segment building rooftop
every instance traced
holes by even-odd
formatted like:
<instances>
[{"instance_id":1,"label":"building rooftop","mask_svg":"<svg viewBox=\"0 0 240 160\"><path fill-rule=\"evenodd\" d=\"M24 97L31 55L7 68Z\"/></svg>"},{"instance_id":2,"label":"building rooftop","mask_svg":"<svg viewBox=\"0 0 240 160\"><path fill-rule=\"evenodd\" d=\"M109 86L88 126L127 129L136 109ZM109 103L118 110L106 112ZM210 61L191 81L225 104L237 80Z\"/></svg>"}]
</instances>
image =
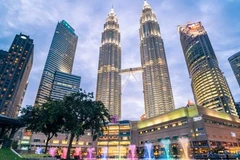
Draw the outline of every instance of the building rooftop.
<instances>
[{"instance_id":1,"label":"building rooftop","mask_svg":"<svg viewBox=\"0 0 240 160\"><path fill-rule=\"evenodd\" d=\"M210 109L209 109L199 106L193 105L195 106L185 107L179 108L164 114L144 120L136 122L139 129L144 128L162 123L174 120L181 118L188 117L206 116L208 116L216 118L230 121L240 123L240 121L238 117L226 113L220 112Z\"/></svg>"}]
</instances>

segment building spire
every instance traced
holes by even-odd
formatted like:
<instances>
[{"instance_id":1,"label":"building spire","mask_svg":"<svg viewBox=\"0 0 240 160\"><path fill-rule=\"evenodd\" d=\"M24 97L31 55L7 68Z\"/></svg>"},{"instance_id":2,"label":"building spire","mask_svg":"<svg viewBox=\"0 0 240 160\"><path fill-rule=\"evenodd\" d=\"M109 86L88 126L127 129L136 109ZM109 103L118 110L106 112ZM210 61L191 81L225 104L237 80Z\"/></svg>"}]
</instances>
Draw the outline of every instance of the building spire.
<instances>
[{"instance_id":1,"label":"building spire","mask_svg":"<svg viewBox=\"0 0 240 160\"><path fill-rule=\"evenodd\" d=\"M150 8L152 7L148 4L147 0L144 0L144 2L143 9Z\"/></svg>"},{"instance_id":2,"label":"building spire","mask_svg":"<svg viewBox=\"0 0 240 160\"><path fill-rule=\"evenodd\" d=\"M114 7L112 3L112 7L110 13L114 13Z\"/></svg>"},{"instance_id":3,"label":"building spire","mask_svg":"<svg viewBox=\"0 0 240 160\"><path fill-rule=\"evenodd\" d=\"M114 0L112 0L112 7L110 13L114 13Z\"/></svg>"}]
</instances>

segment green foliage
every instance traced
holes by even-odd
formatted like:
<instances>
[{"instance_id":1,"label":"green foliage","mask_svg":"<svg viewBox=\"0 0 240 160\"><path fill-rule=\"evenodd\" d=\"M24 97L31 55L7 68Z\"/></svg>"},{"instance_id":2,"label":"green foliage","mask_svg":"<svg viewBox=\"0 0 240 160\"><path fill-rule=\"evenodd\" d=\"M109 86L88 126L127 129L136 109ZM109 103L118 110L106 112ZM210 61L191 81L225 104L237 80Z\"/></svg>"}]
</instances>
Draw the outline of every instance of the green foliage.
<instances>
[{"instance_id":1,"label":"green foliage","mask_svg":"<svg viewBox=\"0 0 240 160\"><path fill-rule=\"evenodd\" d=\"M62 126L63 120L62 116L64 111L58 108L61 106L61 101L56 101L49 99L48 100L48 101L40 106L33 107L31 106L26 107L28 108L23 108L21 112L22 114L21 118L19 119L25 123L26 129L36 133L40 132L45 134L47 138L45 149L45 153L46 153L49 140L53 138L53 136L57 136L57 133L60 132Z\"/></svg>"},{"instance_id":2,"label":"green foliage","mask_svg":"<svg viewBox=\"0 0 240 160\"><path fill-rule=\"evenodd\" d=\"M105 126L107 121L110 121L110 116L109 112L105 107L102 102L98 101L92 101L92 98L87 95L86 93L78 92L64 97L62 109L66 111L64 117L64 121L63 130L68 133L73 133L77 138L80 136L84 135L84 134L86 130L90 130L92 134L94 140L95 140L97 135L101 132L103 127Z\"/></svg>"},{"instance_id":3,"label":"green foliage","mask_svg":"<svg viewBox=\"0 0 240 160\"><path fill-rule=\"evenodd\" d=\"M45 154L22 154L21 156L24 158L39 158L48 157L51 155Z\"/></svg>"},{"instance_id":4,"label":"green foliage","mask_svg":"<svg viewBox=\"0 0 240 160\"><path fill-rule=\"evenodd\" d=\"M218 153L220 151L225 151L226 150L224 146L219 146L213 149L213 153Z\"/></svg>"},{"instance_id":5,"label":"green foliage","mask_svg":"<svg viewBox=\"0 0 240 160\"><path fill-rule=\"evenodd\" d=\"M17 155L13 153L10 149L5 148L1 148L3 149L0 149L0 160L22 160L24 159L17 156Z\"/></svg>"},{"instance_id":6,"label":"green foliage","mask_svg":"<svg viewBox=\"0 0 240 160\"><path fill-rule=\"evenodd\" d=\"M110 121L110 116L109 112L105 107L102 102L98 101L92 101L92 93L80 92L76 92L78 93L73 93L64 97L63 100L55 101L50 99L45 103L43 105L35 107L29 106L27 108L23 108L21 112L22 116L20 118L25 124L28 130L30 130L33 132L41 132L45 134L47 138L45 149L45 154L47 150L48 142L53 136L57 136L57 132L62 132L70 134L70 140L68 148L68 160L70 157L70 149L74 138L78 138L84 135L87 130L91 131L91 134L94 141L98 137L108 121Z\"/></svg>"},{"instance_id":7,"label":"green foliage","mask_svg":"<svg viewBox=\"0 0 240 160\"><path fill-rule=\"evenodd\" d=\"M79 137L84 135L86 130L90 130L94 141L97 137L98 137L105 126L106 122L110 121L110 116L109 112L105 107L102 102L98 101L92 101L92 97L91 94L83 92L78 92L64 97L62 104L62 109L66 111L64 116L63 131L67 133L70 133L70 140L68 148L68 160L70 157L70 150L72 142L75 136L78 140Z\"/></svg>"},{"instance_id":8,"label":"green foliage","mask_svg":"<svg viewBox=\"0 0 240 160\"><path fill-rule=\"evenodd\" d=\"M17 149L18 147L18 141L13 141L12 143L12 147L13 149Z\"/></svg>"}]
</instances>

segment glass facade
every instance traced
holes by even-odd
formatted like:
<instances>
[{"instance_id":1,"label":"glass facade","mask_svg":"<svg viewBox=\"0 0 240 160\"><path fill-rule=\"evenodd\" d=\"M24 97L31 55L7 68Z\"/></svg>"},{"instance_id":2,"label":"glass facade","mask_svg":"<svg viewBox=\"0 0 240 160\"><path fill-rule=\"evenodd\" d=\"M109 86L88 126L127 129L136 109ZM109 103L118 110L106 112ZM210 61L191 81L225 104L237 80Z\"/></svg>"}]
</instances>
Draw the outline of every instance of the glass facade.
<instances>
[{"instance_id":1,"label":"glass facade","mask_svg":"<svg viewBox=\"0 0 240 160\"><path fill-rule=\"evenodd\" d=\"M142 73L143 81L144 92L145 110L147 118L153 117L170 111L174 109L174 103L171 84L170 79L167 62L165 53L164 44L160 32L160 28L156 16L148 3L145 0L140 20L140 27L139 31L140 37L140 46L141 62L143 70L143 75Z\"/></svg>"},{"instance_id":2,"label":"glass facade","mask_svg":"<svg viewBox=\"0 0 240 160\"><path fill-rule=\"evenodd\" d=\"M196 103L199 105L207 108L216 110L220 112L225 112L237 116L236 110L234 104L234 102L227 83L225 78L222 72L219 67L217 59L207 33L201 23L200 21L195 23L189 23L183 26L179 26L180 39L182 46L189 73L191 79L191 83Z\"/></svg>"},{"instance_id":3,"label":"glass facade","mask_svg":"<svg viewBox=\"0 0 240 160\"><path fill-rule=\"evenodd\" d=\"M27 85L28 78L32 67L33 61L34 44L32 39L25 35L20 33L19 35L16 35L9 50L6 58L5 59L0 71L0 114L1 114L14 118L18 117L18 113L22 103Z\"/></svg>"},{"instance_id":4,"label":"glass facade","mask_svg":"<svg viewBox=\"0 0 240 160\"><path fill-rule=\"evenodd\" d=\"M115 158L119 157L126 158L127 153L128 155L129 146L131 143L131 125L130 121L124 120L126 121L120 121L116 123L109 123L105 129L104 130L102 134L98 139L97 146L98 147L97 150L98 150L97 155L99 157L104 157L104 150L106 150L109 158Z\"/></svg>"},{"instance_id":5,"label":"glass facade","mask_svg":"<svg viewBox=\"0 0 240 160\"><path fill-rule=\"evenodd\" d=\"M64 96L70 94L74 92L78 92L79 90L81 77L74 75L62 72L56 71L55 74L52 89L50 98L57 100L61 100Z\"/></svg>"},{"instance_id":6,"label":"glass facade","mask_svg":"<svg viewBox=\"0 0 240 160\"><path fill-rule=\"evenodd\" d=\"M102 34L102 37L99 57L98 72L97 83L96 100L98 100L102 101L105 106L109 111L111 115L117 116L119 120L121 117L121 78L119 73L121 68L121 57L120 36L118 20L115 13L114 14L113 8L108 15L108 16L104 25L104 30Z\"/></svg>"},{"instance_id":7,"label":"glass facade","mask_svg":"<svg viewBox=\"0 0 240 160\"><path fill-rule=\"evenodd\" d=\"M233 71L238 83L239 87L240 87L240 51L230 57L228 58L230 59L228 59Z\"/></svg>"},{"instance_id":8,"label":"glass facade","mask_svg":"<svg viewBox=\"0 0 240 160\"><path fill-rule=\"evenodd\" d=\"M0 71L1 71L1 67L2 68L6 58L8 54L8 52L3 50L0 50ZM0 72L0 73L1 73L1 72Z\"/></svg>"},{"instance_id":9,"label":"glass facade","mask_svg":"<svg viewBox=\"0 0 240 160\"><path fill-rule=\"evenodd\" d=\"M71 74L70 73L72 72L72 68L76 49L78 37L75 33L74 29L64 20L62 20L62 21L58 23L56 28L52 42L50 48L46 62L43 72L40 84L36 98L35 105L40 105L45 102L48 97L50 97L51 92L54 79L55 72L58 71Z\"/></svg>"},{"instance_id":10,"label":"glass facade","mask_svg":"<svg viewBox=\"0 0 240 160\"><path fill-rule=\"evenodd\" d=\"M236 110L239 117L240 119L240 102L235 102Z\"/></svg>"}]
</instances>

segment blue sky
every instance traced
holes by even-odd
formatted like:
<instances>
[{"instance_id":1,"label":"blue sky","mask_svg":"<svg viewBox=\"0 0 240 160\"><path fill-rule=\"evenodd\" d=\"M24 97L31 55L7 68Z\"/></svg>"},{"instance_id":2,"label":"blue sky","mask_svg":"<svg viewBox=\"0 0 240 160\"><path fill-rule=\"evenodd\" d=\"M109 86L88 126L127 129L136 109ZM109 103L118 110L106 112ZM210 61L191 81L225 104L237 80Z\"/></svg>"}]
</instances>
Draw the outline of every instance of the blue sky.
<instances>
[{"instance_id":1,"label":"blue sky","mask_svg":"<svg viewBox=\"0 0 240 160\"><path fill-rule=\"evenodd\" d=\"M81 87L86 90L96 92L97 68L101 35L106 18L111 8L112 4L112 0L53 0L49 1L43 0L0 0L0 49L8 50L15 35L21 32L28 35L34 39L35 48L34 53L34 64L29 79L29 85L23 102L23 106L30 104L34 102L45 62L56 25L58 21L65 20L75 29L79 39L73 69L73 74L80 75L82 79ZM148 0L154 11L157 16L160 26L162 37L164 41L176 109L186 105L188 99L193 100L193 95L190 85L190 81L177 30L177 26L186 24L188 22L194 22L201 21L207 31L218 59L221 68L225 75L233 95L236 101L240 101L240 89L234 76L227 59L230 56L240 50L240 0L227 0L223 1L217 0L203 0L199 1L193 0ZM114 8L119 20L121 36L122 56L122 68L136 67L140 66L139 35L139 20L143 4L143 0L114 0ZM144 112L144 103L143 101L141 73L135 73L138 82L131 76L122 94L122 111L123 119L128 119L137 120ZM129 75L126 74L122 76L122 86L125 82Z\"/></svg>"}]
</instances>

